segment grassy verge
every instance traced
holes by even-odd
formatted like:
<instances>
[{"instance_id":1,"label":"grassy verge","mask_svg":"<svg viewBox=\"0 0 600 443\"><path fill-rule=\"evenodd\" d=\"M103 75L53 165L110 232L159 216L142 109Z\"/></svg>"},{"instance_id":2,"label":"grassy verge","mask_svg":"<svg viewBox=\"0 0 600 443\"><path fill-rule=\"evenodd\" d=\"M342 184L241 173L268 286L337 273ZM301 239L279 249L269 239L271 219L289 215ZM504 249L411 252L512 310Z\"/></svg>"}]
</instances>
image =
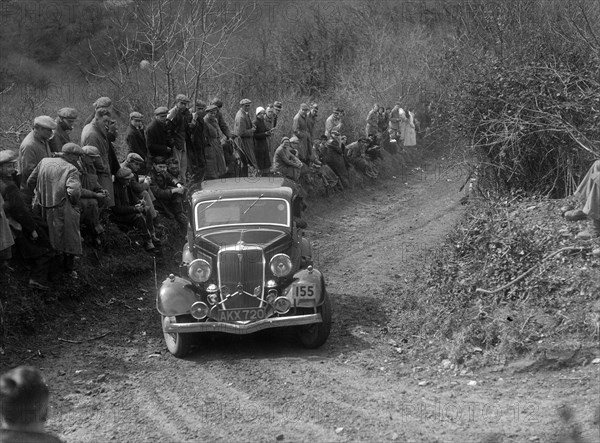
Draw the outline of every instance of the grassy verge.
<instances>
[{"instance_id":1,"label":"grassy verge","mask_svg":"<svg viewBox=\"0 0 600 443\"><path fill-rule=\"evenodd\" d=\"M409 288L398 287L399 305L395 318L399 334L419 337L434 344L437 359L447 359L449 365L480 366L490 364L503 364L512 359L529 354L544 354L559 351L573 351L573 357L580 348L587 349L595 345L600 311L600 258L591 255L592 243L575 241L575 234L585 226L585 222L567 222L561 217L560 208L565 201L516 197L512 199L471 201L463 219L439 249L430 253L427 268L418 272ZM572 362L582 362L581 355L586 355L585 351Z\"/></svg>"}]
</instances>

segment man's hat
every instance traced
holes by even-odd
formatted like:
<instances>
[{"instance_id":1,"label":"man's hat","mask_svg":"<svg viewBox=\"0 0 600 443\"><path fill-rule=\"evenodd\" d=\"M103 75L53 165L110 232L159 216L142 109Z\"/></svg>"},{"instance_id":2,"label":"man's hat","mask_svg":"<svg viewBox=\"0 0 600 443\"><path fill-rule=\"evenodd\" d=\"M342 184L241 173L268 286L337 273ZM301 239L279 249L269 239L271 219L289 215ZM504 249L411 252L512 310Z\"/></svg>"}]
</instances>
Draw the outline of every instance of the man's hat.
<instances>
[{"instance_id":1,"label":"man's hat","mask_svg":"<svg viewBox=\"0 0 600 443\"><path fill-rule=\"evenodd\" d=\"M61 108L58 112L58 116L62 118L72 119L76 119L77 117L77 113L76 109L72 108L64 107L66 108Z\"/></svg>"},{"instance_id":2,"label":"man's hat","mask_svg":"<svg viewBox=\"0 0 600 443\"><path fill-rule=\"evenodd\" d=\"M330 133L333 135L339 136L341 134L336 130L332 130Z\"/></svg>"},{"instance_id":3,"label":"man's hat","mask_svg":"<svg viewBox=\"0 0 600 443\"><path fill-rule=\"evenodd\" d=\"M61 148L62 153L67 154L72 154L81 156L85 155L85 153L81 147L78 144L70 142L62 146L62 150Z\"/></svg>"},{"instance_id":4,"label":"man's hat","mask_svg":"<svg viewBox=\"0 0 600 443\"><path fill-rule=\"evenodd\" d=\"M146 162L144 160L139 154L135 153L131 152L133 153L129 153L126 158L126 162L130 163L134 162L138 163L142 163Z\"/></svg>"},{"instance_id":5,"label":"man's hat","mask_svg":"<svg viewBox=\"0 0 600 443\"><path fill-rule=\"evenodd\" d=\"M273 107L276 109L281 110L282 108L282 103L280 101L276 101L273 103Z\"/></svg>"},{"instance_id":6,"label":"man's hat","mask_svg":"<svg viewBox=\"0 0 600 443\"><path fill-rule=\"evenodd\" d=\"M217 99L216 97L211 100L210 104L217 106L219 108L221 108L223 106L223 102L218 98Z\"/></svg>"},{"instance_id":7,"label":"man's hat","mask_svg":"<svg viewBox=\"0 0 600 443\"><path fill-rule=\"evenodd\" d=\"M188 97L184 94L178 94L175 99L177 103L178 102L189 103L190 101Z\"/></svg>"},{"instance_id":8,"label":"man's hat","mask_svg":"<svg viewBox=\"0 0 600 443\"><path fill-rule=\"evenodd\" d=\"M108 97L99 97L93 104L93 105L96 109L101 108L107 108L111 106L112 102L110 98Z\"/></svg>"},{"instance_id":9,"label":"man's hat","mask_svg":"<svg viewBox=\"0 0 600 443\"><path fill-rule=\"evenodd\" d=\"M0 165L2 164L15 162L17 160L18 156L17 152L11 149L6 149L1 151L0 152Z\"/></svg>"},{"instance_id":10,"label":"man's hat","mask_svg":"<svg viewBox=\"0 0 600 443\"><path fill-rule=\"evenodd\" d=\"M206 106L207 106L205 102L199 99L197 99L195 103L195 106L198 107L206 108Z\"/></svg>"},{"instance_id":11,"label":"man's hat","mask_svg":"<svg viewBox=\"0 0 600 443\"><path fill-rule=\"evenodd\" d=\"M208 112L218 109L218 106L214 104L211 104L209 105L205 108L206 113L207 112Z\"/></svg>"},{"instance_id":12,"label":"man's hat","mask_svg":"<svg viewBox=\"0 0 600 443\"><path fill-rule=\"evenodd\" d=\"M248 105L252 103L252 101L246 98L245 98L240 101L240 105Z\"/></svg>"},{"instance_id":13,"label":"man's hat","mask_svg":"<svg viewBox=\"0 0 600 443\"><path fill-rule=\"evenodd\" d=\"M152 160L154 164L165 164L166 166L166 161L165 157L161 156L154 156Z\"/></svg>"},{"instance_id":14,"label":"man's hat","mask_svg":"<svg viewBox=\"0 0 600 443\"><path fill-rule=\"evenodd\" d=\"M343 111L343 109L338 107L337 106L334 110L335 113L342 113Z\"/></svg>"},{"instance_id":15,"label":"man's hat","mask_svg":"<svg viewBox=\"0 0 600 443\"><path fill-rule=\"evenodd\" d=\"M121 167L117 172L115 176L120 179L129 179L134 178L134 174L133 174L132 170L126 167Z\"/></svg>"},{"instance_id":16,"label":"man's hat","mask_svg":"<svg viewBox=\"0 0 600 443\"><path fill-rule=\"evenodd\" d=\"M144 117L143 116L140 112L134 111L132 112L131 112L129 116L131 120L132 119L140 120Z\"/></svg>"},{"instance_id":17,"label":"man's hat","mask_svg":"<svg viewBox=\"0 0 600 443\"><path fill-rule=\"evenodd\" d=\"M298 137L297 136L293 136L289 139L290 143L299 143L300 141Z\"/></svg>"},{"instance_id":18,"label":"man's hat","mask_svg":"<svg viewBox=\"0 0 600 443\"><path fill-rule=\"evenodd\" d=\"M34 126L39 126L48 129L56 129L57 125L55 121L55 120L48 116L39 116L34 119Z\"/></svg>"},{"instance_id":19,"label":"man's hat","mask_svg":"<svg viewBox=\"0 0 600 443\"><path fill-rule=\"evenodd\" d=\"M285 143L283 142L288 141L289 143L290 139L290 138L286 136L285 136L281 139L281 143Z\"/></svg>"},{"instance_id":20,"label":"man's hat","mask_svg":"<svg viewBox=\"0 0 600 443\"><path fill-rule=\"evenodd\" d=\"M255 114L258 115L265 112L265 109L264 108L259 106L259 107L256 108L256 110Z\"/></svg>"},{"instance_id":21,"label":"man's hat","mask_svg":"<svg viewBox=\"0 0 600 443\"><path fill-rule=\"evenodd\" d=\"M308 110L310 109L308 105L306 103L302 103L300 107L302 111L303 110Z\"/></svg>"},{"instance_id":22,"label":"man's hat","mask_svg":"<svg viewBox=\"0 0 600 443\"><path fill-rule=\"evenodd\" d=\"M317 103L312 103L311 106L312 109L318 110L318 106Z\"/></svg>"},{"instance_id":23,"label":"man's hat","mask_svg":"<svg viewBox=\"0 0 600 443\"><path fill-rule=\"evenodd\" d=\"M155 115L164 115L168 114L168 108L164 106L159 106L161 107L156 108L154 112Z\"/></svg>"},{"instance_id":24,"label":"man's hat","mask_svg":"<svg viewBox=\"0 0 600 443\"><path fill-rule=\"evenodd\" d=\"M92 157L101 157L100 151L99 151L97 147L89 145L85 145L87 146L82 147L82 149L87 156Z\"/></svg>"}]
</instances>

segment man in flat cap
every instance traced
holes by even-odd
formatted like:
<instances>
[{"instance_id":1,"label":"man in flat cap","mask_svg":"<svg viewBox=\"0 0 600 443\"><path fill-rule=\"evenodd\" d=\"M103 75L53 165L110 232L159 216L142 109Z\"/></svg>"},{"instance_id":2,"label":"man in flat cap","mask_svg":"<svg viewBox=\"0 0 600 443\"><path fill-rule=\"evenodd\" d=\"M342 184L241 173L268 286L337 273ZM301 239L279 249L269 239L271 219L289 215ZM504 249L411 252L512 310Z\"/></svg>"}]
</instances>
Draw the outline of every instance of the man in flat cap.
<instances>
[{"instance_id":1,"label":"man in flat cap","mask_svg":"<svg viewBox=\"0 0 600 443\"><path fill-rule=\"evenodd\" d=\"M63 271L73 278L77 278L77 274L74 268L74 261L75 255L82 255L80 228L80 214L77 208L81 193L80 171L72 164L85 154L80 146L74 143L67 143L62 148L62 156L44 158L32 172L27 182L28 189L35 192L34 203L34 212L39 211L49 227L49 239L53 249L58 252L62 259Z\"/></svg>"},{"instance_id":2,"label":"man in flat cap","mask_svg":"<svg viewBox=\"0 0 600 443\"><path fill-rule=\"evenodd\" d=\"M167 158L172 156L172 149L174 144L167 123L167 119L168 109L164 106L160 106L154 110L154 118L150 124L146 127L146 140L149 154L152 157L158 156Z\"/></svg>"},{"instance_id":3,"label":"man in flat cap","mask_svg":"<svg viewBox=\"0 0 600 443\"><path fill-rule=\"evenodd\" d=\"M315 102L310 105L310 110L307 115L306 119L309 138L310 143L309 144L310 148L309 151L313 150L312 149L313 143L315 136L315 131L316 123L318 116L318 106Z\"/></svg>"},{"instance_id":4,"label":"man in flat cap","mask_svg":"<svg viewBox=\"0 0 600 443\"><path fill-rule=\"evenodd\" d=\"M197 100L195 104L195 111L192 116L192 121L190 125L190 132L191 144L188 149L188 170L189 178L191 183L199 183L203 180L206 165L205 152L207 142L207 129L204 120L206 113L206 103L201 100Z\"/></svg>"},{"instance_id":5,"label":"man in flat cap","mask_svg":"<svg viewBox=\"0 0 600 443\"><path fill-rule=\"evenodd\" d=\"M350 185L348 173L346 166L346 162L340 133L335 130L331 130L331 135L327 142L323 159L328 166L333 170L340 179L343 188L348 188Z\"/></svg>"},{"instance_id":6,"label":"man in flat cap","mask_svg":"<svg viewBox=\"0 0 600 443\"><path fill-rule=\"evenodd\" d=\"M215 115L218 122L218 126L220 130L227 139L231 139L237 136L231 133L230 129L225 120L222 113L223 103L219 98L213 98L210 103L210 105L215 105L217 108Z\"/></svg>"},{"instance_id":7,"label":"man in flat cap","mask_svg":"<svg viewBox=\"0 0 600 443\"><path fill-rule=\"evenodd\" d=\"M31 266L29 285L31 289L48 290L48 272L53 255L44 221L32 213L30 206L26 205L21 192L16 185L13 176L16 165L17 153L11 150L2 150L0 154L0 201L4 199L4 205L0 204L0 210L3 208L11 228L12 233L17 251ZM0 212L0 244L2 243L2 216Z\"/></svg>"},{"instance_id":8,"label":"man in flat cap","mask_svg":"<svg viewBox=\"0 0 600 443\"><path fill-rule=\"evenodd\" d=\"M110 169L111 148L108 136L108 132L111 119L111 113L109 109L102 107L96 111L95 119L83 128L81 139L81 145L87 145L94 146L99 150L101 157L104 169L102 170L97 169L98 180L101 187L108 192L107 207L111 208L114 203L113 192L112 175Z\"/></svg>"},{"instance_id":9,"label":"man in flat cap","mask_svg":"<svg viewBox=\"0 0 600 443\"><path fill-rule=\"evenodd\" d=\"M108 97L99 97L93 104L94 110L86 119L84 122L84 126L88 125L95 118L95 114L98 109L100 109L104 108L110 110L108 111L112 111L112 102L110 98Z\"/></svg>"},{"instance_id":10,"label":"man in flat cap","mask_svg":"<svg viewBox=\"0 0 600 443\"><path fill-rule=\"evenodd\" d=\"M148 208L151 214L154 225L158 226L157 213L154 207L154 203L155 199L150 190L151 179L149 175L142 176L138 175L145 169L145 163L141 156L135 153L129 153L124 161L120 165L121 168L127 168L131 170L135 178L131 181L130 185L138 200L144 200L145 207Z\"/></svg>"},{"instance_id":11,"label":"man in flat cap","mask_svg":"<svg viewBox=\"0 0 600 443\"><path fill-rule=\"evenodd\" d=\"M310 138L308 130L307 116L310 109L308 105L304 103L302 103L298 112L294 117L292 127L293 134L299 139L298 156L303 163L308 164L309 162L311 147Z\"/></svg>"},{"instance_id":12,"label":"man in flat cap","mask_svg":"<svg viewBox=\"0 0 600 443\"><path fill-rule=\"evenodd\" d=\"M244 176L248 176L249 167L251 167L258 171L258 168L254 153L254 133L256 129L252 122L249 112L251 103L251 100L245 98L240 101L240 108L235 116L234 127L234 133L238 138L235 140L244 157L243 159L244 165L241 174Z\"/></svg>"},{"instance_id":13,"label":"man in flat cap","mask_svg":"<svg viewBox=\"0 0 600 443\"><path fill-rule=\"evenodd\" d=\"M190 125L192 121L192 116L188 108L189 98L183 94L178 94L175 99L175 105L168 113L167 118L170 124L175 145L173 151L173 155L179 162L182 178L185 184L187 170L187 145L191 145L190 134Z\"/></svg>"},{"instance_id":14,"label":"man in flat cap","mask_svg":"<svg viewBox=\"0 0 600 443\"><path fill-rule=\"evenodd\" d=\"M185 235L187 232L188 221L183 208L183 196L186 190L182 184L177 182L170 177L167 171L167 160L159 156L154 159L153 169L150 174L151 178L150 186L152 193L156 199L155 203L155 207L159 213L170 219L175 219L181 229L181 233Z\"/></svg>"},{"instance_id":15,"label":"man in flat cap","mask_svg":"<svg viewBox=\"0 0 600 443\"><path fill-rule=\"evenodd\" d=\"M79 206L81 210L81 225L87 227L93 241L96 246L101 246L101 241L100 237L104 232L104 228L100 221L100 215L106 204L107 191L100 186L96 170L95 162L98 162L100 169L104 169L102 163L99 150L93 146L84 146L82 149L85 155L74 164L79 169L81 174L80 178L82 187L81 196L79 202Z\"/></svg>"},{"instance_id":16,"label":"man in flat cap","mask_svg":"<svg viewBox=\"0 0 600 443\"><path fill-rule=\"evenodd\" d=\"M39 116L34 119L34 128L25 138L20 145L17 164L18 179L24 192L28 189L26 185L30 174L42 159L51 156L49 141L53 134L54 129L56 129L56 123L50 116ZM31 195L26 195L26 203L31 203Z\"/></svg>"},{"instance_id":17,"label":"man in flat cap","mask_svg":"<svg viewBox=\"0 0 600 443\"><path fill-rule=\"evenodd\" d=\"M274 115L273 127L275 128L277 126L278 118L279 115L282 110L282 103L279 101L274 101L273 105Z\"/></svg>"},{"instance_id":18,"label":"man in flat cap","mask_svg":"<svg viewBox=\"0 0 600 443\"><path fill-rule=\"evenodd\" d=\"M49 143L52 152L56 153L61 151L63 145L71 141L69 133L73 130L73 125L77 118L77 111L73 108L62 108L58 111L58 115L55 121L56 121L57 126L53 136Z\"/></svg>"},{"instance_id":19,"label":"man in flat cap","mask_svg":"<svg viewBox=\"0 0 600 443\"><path fill-rule=\"evenodd\" d=\"M155 244L160 241L155 235L153 222L151 213L149 208L145 205L144 201L139 199L131 185L136 179L132 170L126 167L121 167L115 176L115 205L112 209L112 214L111 218L116 222L130 226L139 231L144 241L144 246L147 251L155 251Z\"/></svg>"},{"instance_id":20,"label":"man in flat cap","mask_svg":"<svg viewBox=\"0 0 600 443\"><path fill-rule=\"evenodd\" d=\"M331 137L331 132L334 130L341 133L342 125L341 119L342 115L342 108L335 108L332 114L326 119L325 126L325 134L327 138Z\"/></svg>"},{"instance_id":21,"label":"man in flat cap","mask_svg":"<svg viewBox=\"0 0 600 443\"><path fill-rule=\"evenodd\" d=\"M128 147L129 153L134 153L140 156L144 161L145 168L142 171L143 173L148 172L151 166L151 162L149 154L144 130L143 119L143 115L136 111L130 113L130 122L126 130L125 139Z\"/></svg>"}]
</instances>

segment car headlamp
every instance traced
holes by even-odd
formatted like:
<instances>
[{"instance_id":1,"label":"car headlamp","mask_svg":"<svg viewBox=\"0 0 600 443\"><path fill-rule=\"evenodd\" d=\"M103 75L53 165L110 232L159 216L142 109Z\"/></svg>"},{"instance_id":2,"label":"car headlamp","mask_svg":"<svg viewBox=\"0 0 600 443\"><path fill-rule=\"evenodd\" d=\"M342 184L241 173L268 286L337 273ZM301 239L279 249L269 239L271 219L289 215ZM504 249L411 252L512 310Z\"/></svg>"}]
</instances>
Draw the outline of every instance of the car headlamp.
<instances>
[{"instance_id":1,"label":"car headlamp","mask_svg":"<svg viewBox=\"0 0 600 443\"><path fill-rule=\"evenodd\" d=\"M193 282L200 283L206 282L209 278L212 270L210 264L206 260L200 259L196 259L189 264L188 271L188 275Z\"/></svg>"},{"instance_id":2,"label":"car headlamp","mask_svg":"<svg viewBox=\"0 0 600 443\"><path fill-rule=\"evenodd\" d=\"M277 277L284 277L288 275L292 270L292 263L290 257L285 254L275 254L270 261L270 268L272 273Z\"/></svg>"}]
</instances>

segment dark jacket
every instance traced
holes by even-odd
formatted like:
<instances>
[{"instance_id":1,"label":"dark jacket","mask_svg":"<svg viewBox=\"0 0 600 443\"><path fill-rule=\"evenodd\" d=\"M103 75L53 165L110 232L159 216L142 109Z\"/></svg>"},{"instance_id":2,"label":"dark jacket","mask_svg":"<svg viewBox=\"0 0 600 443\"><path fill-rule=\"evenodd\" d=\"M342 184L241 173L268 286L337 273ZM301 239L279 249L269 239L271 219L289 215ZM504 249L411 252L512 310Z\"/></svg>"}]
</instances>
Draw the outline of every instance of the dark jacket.
<instances>
[{"instance_id":1,"label":"dark jacket","mask_svg":"<svg viewBox=\"0 0 600 443\"><path fill-rule=\"evenodd\" d=\"M127 128L126 134L125 136L127 145L130 153L135 153L141 156L146 161L148 157L148 149L145 134L137 128L130 124Z\"/></svg>"},{"instance_id":2,"label":"dark jacket","mask_svg":"<svg viewBox=\"0 0 600 443\"><path fill-rule=\"evenodd\" d=\"M114 184L115 204L111 211L116 215L126 215L133 214L137 212L134 206L137 204L139 199L136 197L132 188L129 184L123 184L120 180L116 180Z\"/></svg>"},{"instance_id":3,"label":"dark jacket","mask_svg":"<svg viewBox=\"0 0 600 443\"><path fill-rule=\"evenodd\" d=\"M146 129L146 140L149 153L153 156L171 157L171 153L168 149L174 146L166 124L163 124L157 120L153 120Z\"/></svg>"}]
</instances>

